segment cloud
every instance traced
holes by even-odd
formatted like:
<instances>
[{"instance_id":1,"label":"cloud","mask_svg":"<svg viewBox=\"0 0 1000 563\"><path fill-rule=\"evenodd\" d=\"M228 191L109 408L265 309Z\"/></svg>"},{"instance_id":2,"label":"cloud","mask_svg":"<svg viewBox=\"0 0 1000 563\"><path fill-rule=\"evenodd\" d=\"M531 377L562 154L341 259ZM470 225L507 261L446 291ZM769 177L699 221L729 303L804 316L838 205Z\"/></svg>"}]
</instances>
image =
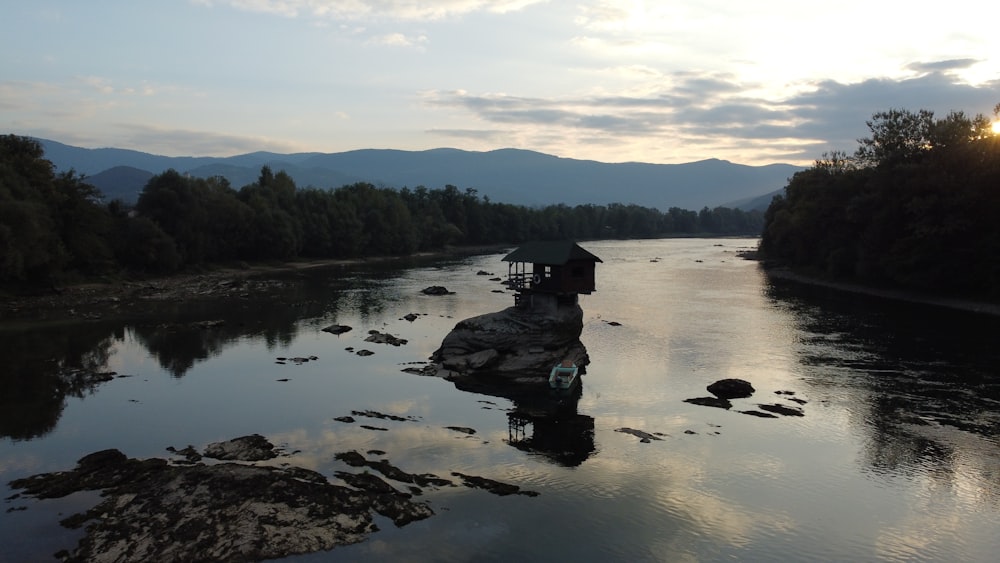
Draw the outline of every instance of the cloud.
<instances>
[{"instance_id":1,"label":"cloud","mask_svg":"<svg viewBox=\"0 0 1000 563\"><path fill-rule=\"evenodd\" d=\"M202 130L178 129L130 123L115 124L115 128L122 132L120 146L134 146L153 153L171 156L228 156L263 150L277 152L299 152L304 148L294 143L257 136L225 134ZM185 147L186 155L177 154L177 147Z\"/></svg>"},{"instance_id":2,"label":"cloud","mask_svg":"<svg viewBox=\"0 0 1000 563\"><path fill-rule=\"evenodd\" d=\"M373 44L391 47L401 47L405 48L414 47L421 48L428 43L428 38L424 35L408 36L402 33L391 33L385 35L374 37L368 40L368 44Z\"/></svg>"},{"instance_id":3,"label":"cloud","mask_svg":"<svg viewBox=\"0 0 1000 563\"><path fill-rule=\"evenodd\" d=\"M727 151L745 151L749 147L766 153L762 158L779 154L798 163L809 163L830 150L854 151L858 139L869 134L865 122L876 112L893 108L931 110L941 118L951 110L988 114L997 102L1000 80L977 86L963 83L942 70L903 80L875 78L851 84L829 80L799 85L798 92L779 99L749 95L753 87L724 74L683 72L665 76L661 88L644 95L598 95L567 98L526 97L499 93L471 94L464 90L428 92L423 101L433 107L463 110L477 120L495 126L489 129L491 139L509 135L556 134L588 144L631 145L636 140L691 148L702 144L720 153L711 156L724 157ZM943 61L918 65L923 69L948 69L961 67L970 61Z\"/></svg>"},{"instance_id":4,"label":"cloud","mask_svg":"<svg viewBox=\"0 0 1000 563\"><path fill-rule=\"evenodd\" d=\"M968 68L982 61L976 59L967 58L963 59L955 59L931 62L916 62L906 66L907 69L919 72L944 72L952 70Z\"/></svg>"},{"instance_id":5,"label":"cloud","mask_svg":"<svg viewBox=\"0 0 1000 563\"><path fill-rule=\"evenodd\" d=\"M291 18L304 17L351 21L362 20L429 21L459 17L478 12L501 14L517 11L545 0L193 0L200 4L210 6L217 4L227 5L240 10L278 15Z\"/></svg>"},{"instance_id":6,"label":"cloud","mask_svg":"<svg viewBox=\"0 0 1000 563\"><path fill-rule=\"evenodd\" d=\"M459 139L469 139L479 141L490 141L502 136L502 132L495 130L459 129L445 129L437 128L424 131L430 134Z\"/></svg>"}]
</instances>

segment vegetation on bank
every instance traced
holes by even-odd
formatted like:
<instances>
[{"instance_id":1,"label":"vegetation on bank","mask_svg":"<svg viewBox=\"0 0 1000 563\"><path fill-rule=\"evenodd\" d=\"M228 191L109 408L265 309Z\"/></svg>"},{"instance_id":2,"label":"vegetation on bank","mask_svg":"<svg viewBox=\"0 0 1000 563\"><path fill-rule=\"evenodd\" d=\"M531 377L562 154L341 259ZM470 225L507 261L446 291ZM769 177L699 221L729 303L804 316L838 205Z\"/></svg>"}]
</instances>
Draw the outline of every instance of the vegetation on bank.
<instances>
[{"instance_id":1,"label":"vegetation on bank","mask_svg":"<svg viewBox=\"0 0 1000 563\"><path fill-rule=\"evenodd\" d=\"M991 129L991 121L981 114L969 119L963 112L953 112L939 120L929 111L892 110L874 114L868 125L872 136L861 139L854 155L838 152L825 155L810 168L794 174L782 195L776 196L765 214L765 223L759 247L761 256L815 274L869 284L991 299L1000 299L1000 136ZM1000 103L993 112L1000 118Z\"/></svg>"},{"instance_id":2,"label":"vegetation on bank","mask_svg":"<svg viewBox=\"0 0 1000 563\"><path fill-rule=\"evenodd\" d=\"M492 202L472 188L461 191L451 184L441 189L414 188L392 189L361 182L334 189L298 188L289 175L263 167L257 181L236 190L223 178L192 178L171 169L150 179L133 209L117 200L105 203L99 191L73 172L56 173L38 141L9 134L0 138L0 285L56 284L72 278L89 277L125 271L166 275L187 267L221 262L286 260L294 258L335 259L408 254L463 245L517 244L529 240L663 237L677 234L758 235L763 225L763 213L720 207L697 212L673 208L666 211L626 204L530 207Z\"/></svg>"}]
</instances>

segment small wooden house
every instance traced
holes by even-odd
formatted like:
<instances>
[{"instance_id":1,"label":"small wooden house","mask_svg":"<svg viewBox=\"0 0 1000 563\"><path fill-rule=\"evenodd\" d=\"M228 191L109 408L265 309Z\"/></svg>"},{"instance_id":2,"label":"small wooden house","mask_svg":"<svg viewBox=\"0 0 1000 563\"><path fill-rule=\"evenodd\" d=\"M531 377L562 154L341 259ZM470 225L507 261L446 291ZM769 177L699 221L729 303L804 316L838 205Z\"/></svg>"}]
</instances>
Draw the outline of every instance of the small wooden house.
<instances>
[{"instance_id":1,"label":"small wooden house","mask_svg":"<svg viewBox=\"0 0 1000 563\"><path fill-rule=\"evenodd\" d=\"M535 308L541 306L557 306L564 303L575 304L580 293L589 294L595 291L595 271L597 262L603 261L571 240L527 243L505 256L502 260L509 263L507 284L510 288L516 291L515 305Z\"/></svg>"}]
</instances>

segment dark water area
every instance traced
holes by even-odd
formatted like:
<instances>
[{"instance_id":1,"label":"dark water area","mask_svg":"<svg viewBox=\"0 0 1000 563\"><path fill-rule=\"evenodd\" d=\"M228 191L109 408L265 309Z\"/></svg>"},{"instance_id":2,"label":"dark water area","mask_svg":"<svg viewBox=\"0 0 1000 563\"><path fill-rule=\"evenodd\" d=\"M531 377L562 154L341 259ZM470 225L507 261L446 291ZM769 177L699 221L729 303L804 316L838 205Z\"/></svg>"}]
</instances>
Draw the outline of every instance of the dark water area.
<instances>
[{"instance_id":1,"label":"dark water area","mask_svg":"<svg viewBox=\"0 0 1000 563\"><path fill-rule=\"evenodd\" d=\"M801 561L991 561L1000 544L1000 318L816 289L768 277L758 264L738 258L736 252L756 246L753 239L669 239L583 243L599 258L596 293L581 297L585 323L582 338L592 362L571 396L501 396L463 391L450 382L402 371L422 365L457 321L510 306L514 296L492 278L507 274L502 252L465 258L310 270L257 281L241 299L150 304L148 311L131 318L15 328L0 326L0 495L0 561L51 560L56 550L72 548L84 531L61 528L58 520L94 505L99 497L90 493L43 501L11 497L10 479L71 468L87 453L114 447L131 457L169 457L166 447L184 448L259 432L290 455L275 460L319 471L337 483L337 452L381 450L393 464L413 473L481 475L538 492L539 496L498 497L477 489L444 487L423 494L436 516L398 528L386 520L365 543L288 559L318 561L450 561L551 560L714 561L719 559ZM757 392L726 410L684 402L707 394L706 385L729 376L751 381ZM367 409L402 419L363 421L377 431L333 419ZM402 347L363 341L370 329L407 339ZM455 294L428 297L421 288L443 284ZM332 323L354 327L339 337L321 330ZM775 405L799 414L762 418ZM661 437L646 443L626 428ZM448 427L474 428L471 435Z\"/></svg>"}]
</instances>

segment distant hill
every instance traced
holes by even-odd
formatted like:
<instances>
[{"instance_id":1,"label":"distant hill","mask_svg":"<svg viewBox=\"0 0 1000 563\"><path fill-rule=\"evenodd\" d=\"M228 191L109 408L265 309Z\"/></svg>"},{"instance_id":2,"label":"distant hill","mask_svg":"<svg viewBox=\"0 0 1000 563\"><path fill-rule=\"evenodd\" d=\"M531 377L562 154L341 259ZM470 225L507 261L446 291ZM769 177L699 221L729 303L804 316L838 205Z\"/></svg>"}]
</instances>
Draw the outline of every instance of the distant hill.
<instances>
[{"instance_id":1,"label":"distant hill","mask_svg":"<svg viewBox=\"0 0 1000 563\"><path fill-rule=\"evenodd\" d=\"M764 212L770 205L774 196L784 194L784 187L763 195L739 200L723 204L723 207L736 208L746 211L757 210Z\"/></svg>"},{"instance_id":2,"label":"distant hill","mask_svg":"<svg viewBox=\"0 0 1000 563\"><path fill-rule=\"evenodd\" d=\"M128 166L115 166L91 176L86 176L85 181L101 190L104 196L105 201L119 199L128 203L135 203L137 195L154 175L152 172Z\"/></svg>"},{"instance_id":3,"label":"distant hill","mask_svg":"<svg viewBox=\"0 0 1000 563\"><path fill-rule=\"evenodd\" d=\"M93 181L100 176L104 193L134 202L142 186L136 187L137 173L120 170L111 174L110 169L123 166L156 175L170 168L199 177L224 176L237 189L258 179L261 166L288 173L300 187L334 188L361 181L395 188L424 186L435 190L450 184L462 190L474 188L492 201L530 206L554 204L633 204L665 210L674 207L692 210L723 205L766 195L784 187L799 167L783 164L754 167L713 159L683 164L611 163L563 158L532 151L513 149L478 152L447 148L418 151L370 149L328 154L320 153L283 154L258 152L230 157L166 157L121 148L86 149L38 138L45 148L47 157L61 171L72 169Z\"/></svg>"}]
</instances>

